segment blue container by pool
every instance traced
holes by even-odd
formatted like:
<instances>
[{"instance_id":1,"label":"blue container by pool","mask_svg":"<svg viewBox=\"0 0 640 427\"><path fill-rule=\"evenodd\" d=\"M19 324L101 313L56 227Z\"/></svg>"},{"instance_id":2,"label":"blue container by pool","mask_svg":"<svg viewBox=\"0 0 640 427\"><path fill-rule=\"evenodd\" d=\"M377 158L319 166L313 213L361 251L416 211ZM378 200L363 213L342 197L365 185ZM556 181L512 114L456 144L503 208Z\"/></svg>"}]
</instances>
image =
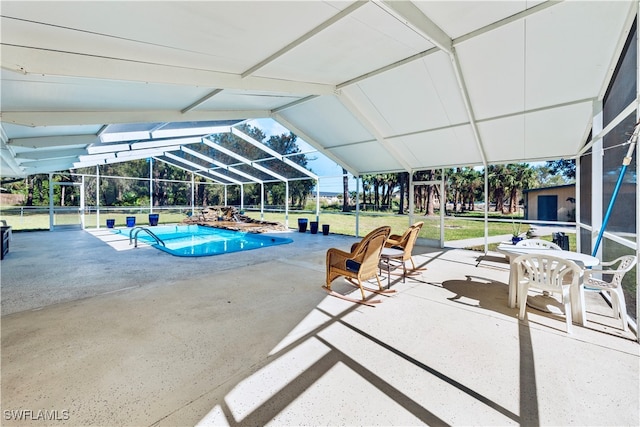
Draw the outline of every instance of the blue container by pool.
<instances>
[{"instance_id":1,"label":"blue container by pool","mask_svg":"<svg viewBox=\"0 0 640 427\"><path fill-rule=\"evenodd\" d=\"M128 216L130 217L126 217L126 223L127 227L133 227L135 226L136 218L133 216Z\"/></svg>"},{"instance_id":2,"label":"blue container by pool","mask_svg":"<svg viewBox=\"0 0 640 427\"><path fill-rule=\"evenodd\" d=\"M149 222L150 226L157 226L158 224L159 218L159 214L149 214Z\"/></svg>"},{"instance_id":3,"label":"blue container by pool","mask_svg":"<svg viewBox=\"0 0 640 427\"><path fill-rule=\"evenodd\" d=\"M299 218L298 221L299 232L303 233L306 232L307 227L308 223L308 219L306 218Z\"/></svg>"},{"instance_id":4,"label":"blue container by pool","mask_svg":"<svg viewBox=\"0 0 640 427\"><path fill-rule=\"evenodd\" d=\"M114 228L115 224L115 219L108 219L107 218L106 223L107 228Z\"/></svg>"}]
</instances>

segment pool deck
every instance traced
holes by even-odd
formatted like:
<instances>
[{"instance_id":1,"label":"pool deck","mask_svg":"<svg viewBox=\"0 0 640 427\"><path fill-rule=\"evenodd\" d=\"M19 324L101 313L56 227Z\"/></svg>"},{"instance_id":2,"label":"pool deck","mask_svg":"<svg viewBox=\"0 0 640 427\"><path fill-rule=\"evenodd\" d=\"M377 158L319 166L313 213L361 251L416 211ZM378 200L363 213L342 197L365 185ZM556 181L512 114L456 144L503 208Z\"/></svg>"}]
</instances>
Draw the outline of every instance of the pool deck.
<instances>
[{"instance_id":1,"label":"pool deck","mask_svg":"<svg viewBox=\"0 0 640 427\"><path fill-rule=\"evenodd\" d=\"M330 247L349 248L357 239L348 236L301 233L277 233L295 240L291 244L218 256L193 258L175 257L145 245L133 250L125 236L99 231L14 232L9 254L0 264L2 291L1 343L2 425L162 425L562 425L599 426L640 425L640 348L633 333L623 333L600 297L590 294L587 304L588 327L574 325L574 334L566 335L564 318L528 309L526 320L518 321L516 309L507 308L508 269L498 254L475 267L479 253L455 248L443 249L416 247L414 259L427 269L403 282L392 276L392 288L398 291L375 308L349 303L324 293L325 251ZM343 292L355 290L338 280L333 288Z\"/></svg>"}]
</instances>

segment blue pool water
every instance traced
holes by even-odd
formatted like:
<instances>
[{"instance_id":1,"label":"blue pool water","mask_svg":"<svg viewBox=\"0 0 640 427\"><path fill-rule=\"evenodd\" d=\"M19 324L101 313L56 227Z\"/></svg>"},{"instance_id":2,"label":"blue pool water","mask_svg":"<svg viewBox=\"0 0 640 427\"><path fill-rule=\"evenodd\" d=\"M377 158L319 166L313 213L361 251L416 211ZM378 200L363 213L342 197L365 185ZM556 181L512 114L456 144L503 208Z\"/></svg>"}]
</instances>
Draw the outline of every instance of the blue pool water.
<instances>
[{"instance_id":1,"label":"blue pool water","mask_svg":"<svg viewBox=\"0 0 640 427\"><path fill-rule=\"evenodd\" d=\"M227 253L250 250L283 244L291 243L292 239L206 227L197 225L178 225L174 226L160 226L147 228L165 243L165 246L159 244L149 235L144 231L136 230L139 242L144 242L156 248L176 256L193 257L218 255ZM133 230L123 229L114 231L129 236Z\"/></svg>"}]
</instances>

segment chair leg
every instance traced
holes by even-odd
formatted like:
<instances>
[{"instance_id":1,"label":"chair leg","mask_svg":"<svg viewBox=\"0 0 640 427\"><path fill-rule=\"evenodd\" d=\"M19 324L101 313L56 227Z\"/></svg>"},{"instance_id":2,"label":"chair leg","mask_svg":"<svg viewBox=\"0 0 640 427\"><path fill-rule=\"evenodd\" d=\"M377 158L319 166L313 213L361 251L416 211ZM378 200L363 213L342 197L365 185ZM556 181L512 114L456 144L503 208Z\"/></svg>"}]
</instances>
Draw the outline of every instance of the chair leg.
<instances>
[{"instance_id":1,"label":"chair leg","mask_svg":"<svg viewBox=\"0 0 640 427\"><path fill-rule=\"evenodd\" d=\"M362 297L363 302L366 298L364 291L364 289L361 281L358 277L358 284L360 288Z\"/></svg>"},{"instance_id":2,"label":"chair leg","mask_svg":"<svg viewBox=\"0 0 640 427\"><path fill-rule=\"evenodd\" d=\"M519 312L519 319L523 321L525 313L526 308L526 304L528 292L528 287L523 286L519 286L518 293L520 296L519 301L520 305Z\"/></svg>"},{"instance_id":3,"label":"chair leg","mask_svg":"<svg viewBox=\"0 0 640 427\"><path fill-rule=\"evenodd\" d=\"M581 324L583 327L587 327L586 305L585 292L584 285L580 284L578 290L578 300L577 304L578 304L579 311L576 311L576 315L581 319Z\"/></svg>"},{"instance_id":4,"label":"chair leg","mask_svg":"<svg viewBox=\"0 0 640 427\"><path fill-rule=\"evenodd\" d=\"M380 279L379 275L376 275L376 278L379 288L380 291L384 291L384 288L380 280Z\"/></svg>"},{"instance_id":5,"label":"chair leg","mask_svg":"<svg viewBox=\"0 0 640 427\"><path fill-rule=\"evenodd\" d=\"M565 315L567 327L567 333L570 334L572 333L572 312L571 301L570 296L568 290L567 290L563 292L563 301L565 309Z\"/></svg>"},{"instance_id":6,"label":"chair leg","mask_svg":"<svg viewBox=\"0 0 640 427\"><path fill-rule=\"evenodd\" d=\"M428 269L425 267L420 267L416 266L415 262L412 256L408 259L410 259L412 266L411 272L412 271L423 271Z\"/></svg>"},{"instance_id":7,"label":"chair leg","mask_svg":"<svg viewBox=\"0 0 640 427\"><path fill-rule=\"evenodd\" d=\"M625 299L622 288L618 287L610 292L612 301L615 309L616 305L618 313L613 312L621 318L623 330L626 332L629 330L628 325L626 305Z\"/></svg>"},{"instance_id":8,"label":"chair leg","mask_svg":"<svg viewBox=\"0 0 640 427\"><path fill-rule=\"evenodd\" d=\"M330 290L331 290L331 284L333 280L333 278L329 271L327 271L326 276L326 288Z\"/></svg>"}]
</instances>

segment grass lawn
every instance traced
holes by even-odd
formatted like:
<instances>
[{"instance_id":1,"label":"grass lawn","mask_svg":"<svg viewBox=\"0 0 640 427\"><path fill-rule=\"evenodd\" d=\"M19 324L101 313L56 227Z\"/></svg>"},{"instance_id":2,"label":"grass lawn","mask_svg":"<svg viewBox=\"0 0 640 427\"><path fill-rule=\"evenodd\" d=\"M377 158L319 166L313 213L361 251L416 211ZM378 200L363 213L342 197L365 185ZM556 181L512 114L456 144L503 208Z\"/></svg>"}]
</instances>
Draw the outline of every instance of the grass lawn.
<instances>
[{"instance_id":1,"label":"grass lawn","mask_svg":"<svg viewBox=\"0 0 640 427\"><path fill-rule=\"evenodd\" d=\"M32 214L28 213L21 215L12 215L5 212L1 212L0 219L6 220L7 224L11 226L14 231L22 231L49 230L49 215L41 213ZM106 228L106 219L115 219L115 227L122 227L126 226L126 218L132 216L136 218L136 225L149 225L148 213L110 213L101 212L100 219L100 227ZM182 222L186 217L185 213L160 211L159 224L173 224ZM56 215L55 222L56 225L64 225L79 224L80 218L78 214ZM85 228L96 228L98 219L96 214L85 214Z\"/></svg>"},{"instance_id":2,"label":"grass lawn","mask_svg":"<svg viewBox=\"0 0 640 427\"><path fill-rule=\"evenodd\" d=\"M359 220L359 235L363 236L377 227L388 224L392 229L392 234L402 234L410 224L408 215L361 213ZM446 217L445 222L445 240L457 240L480 237L484 236L484 222L479 220L452 218ZM14 214L10 211L3 211L0 218L7 221L15 231L28 230L49 230L49 213L25 213L24 215ZM355 235L356 223L356 214L331 213L320 213L319 224L329 224L331 233L350 235ZM99 219L101 227L106 227L106 219L114 219L116 227L126 226L126 218L133 215L136 219L136 225L149 225L148 212L143 213L128 213L102 212ZM440 226L440 217L427 217L415 215L413 220L425 222L420 234L420 238L439 240ZM181 223L186 217L185 213L176 211L160 211L159 224ZM284 213L265 212L263 219L258 211L248 211L244 213L254 219L286 223ZM512 223L507 222L489 223L489 236L511 234L513 229ZM297 218L306 218L310 221L316 221L315 213L289 212L288 227L297 230ZM69 215L56 215L55 224L79 224L79 215L73 213ZM96 214L85 214L85 227L90 228L96 228L98 219ZM523 225L521 231L526 232L527 226Z\"/></svg>"},{"instance_id":3,"label":"grass lawn","mask_svg":"<svg viewBox=\"0 0 640 427\"><path fill-rule=\"evenodd\" d=\"M402 234L409 225L409 215L361 213L359 220L359 235L363 236L377 227L388 224L392 229L392 234ZM445 240L457 240L480 237L484 237L484 222L480 220L471 220L455 218L445 218ZM321 213L319 217L319 225L330 224L330 232L340 234L355 235L356 217L354 213ZM426 222L418 237L439 240L440 236L440 217L428 217L415 215L413 220ZM512 224L507 222L489 223L489 236L511 234L513 229ZM265 212L262 219L259 212L244 212L252 218L285 223L284 213ZM315 213L309 213L289 212L288 228L297 229L297 218L306 218L310 221L316 221ZM526 232L528 227L524 224L521 228L522 233Z\"/></svg>"}]
</instances>

